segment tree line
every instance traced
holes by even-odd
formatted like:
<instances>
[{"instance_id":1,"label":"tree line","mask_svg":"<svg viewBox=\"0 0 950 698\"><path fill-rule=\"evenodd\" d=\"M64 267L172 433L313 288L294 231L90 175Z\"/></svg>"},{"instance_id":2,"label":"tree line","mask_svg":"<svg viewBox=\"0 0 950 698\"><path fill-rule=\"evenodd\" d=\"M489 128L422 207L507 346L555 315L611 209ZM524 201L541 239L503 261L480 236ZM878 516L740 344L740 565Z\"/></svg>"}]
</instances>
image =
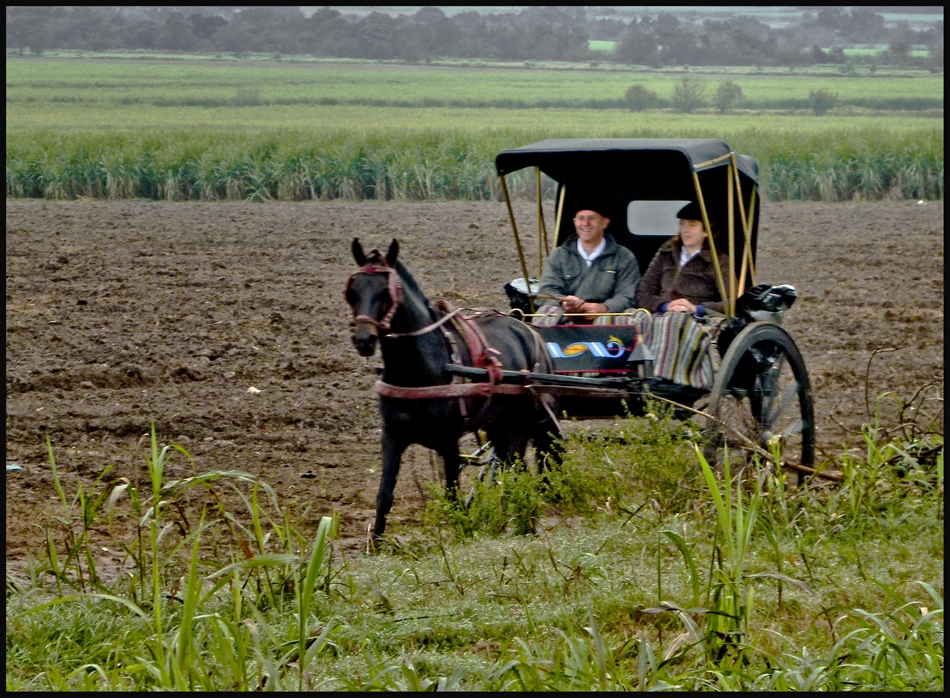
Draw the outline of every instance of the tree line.
<instances>
[{"instance_id":1,"label":"tree line","mask_svg":"<svg viewBox=\"0 0 950 698\"><path fill-rule=\"evenodd\" d=\"M482 14L471 11L448 16L438 7L424 7L412 15L391 16L377 11L360 18L325 7L306 17L298 7L139 7L34 6L6 8L6 48L38 54L55 49L105 50L134 49L192 52L307 54L315 56L419 61L440 58L466 58L512 60L615 61L649 66L718 65L799 66L821 63L846 63L843 46L855 43L886 43L888 49L878 62L943 70L943 21L922 32L903 24L886 28L883 16L869 8L831 7L805 13L800 23L776 29L750 16L701 21L667 12L632 17L623 15L599 16L584 7L528 7L517 13ZM614 53L592 52L588 47L590 39L618 41ZM912 56L912 47L922 45L930 49L926 59Z\"/></svg>"},{"instance_id":2,"label":"tree line","mask_svg":"<svg viewBox=\"0 0 950 698\"><path fill-rule=\"evenodd\" d=\"M722 114L737 107L745 106L745 96L741 87L733 81L720 82L711 94L706 88L710 86L707 82L684 76L675 84L671 99L664 99L656 92L639 83L635 83L626 91L623 102L632 111L641 111L663 107L670 107L679 112L691 113L703 107L712 106ZM796 98L772 106L788 108L811 108L817 117L826 114L838 103L838 94L825 89L811 90L807 100ZM906 103L898 106L907 107Z\"/></svg>"}]
</instances>

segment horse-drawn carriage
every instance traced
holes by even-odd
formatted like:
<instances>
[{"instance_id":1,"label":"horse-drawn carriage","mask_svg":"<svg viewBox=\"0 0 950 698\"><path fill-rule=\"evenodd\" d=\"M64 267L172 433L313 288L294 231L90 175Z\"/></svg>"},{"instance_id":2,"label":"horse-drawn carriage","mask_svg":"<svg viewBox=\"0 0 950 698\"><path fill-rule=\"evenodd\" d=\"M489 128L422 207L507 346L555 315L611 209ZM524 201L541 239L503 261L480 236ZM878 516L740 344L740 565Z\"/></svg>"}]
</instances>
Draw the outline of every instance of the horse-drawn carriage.
<instances>
[{"instance_id":1,"label":"horse-drawn carriage","mask_svg":"<svg viewBox=\"0 0 950 698\"><path fill-rule=\"evenodd\" d=\"M375 534L382 534L403 449L413 442L438 450L445 460L447 486L456 486L459 468L467 461L504 461L523 454L529 437L544 451L558 430L558 416L605 416L641 412L650 397L674 403L681 416L702 422L711 453L725 444L731 453L756 452L805 474L813 471L815 430L809 380L799 349L781 325L783 312L795 301L794 288L756 283L756 247L759 212L757 163L753 158L737 154L722 140L598 139L594 140L549 140L501 152L495 162L511 221L522 277L505 286L513 308L507 317L495 312L472 313L429 303L397 257L396 241L387 253L365 255L356 240L353 252L360 269L347 284L347 300L354 312L354 342L362 354L370 356L379 340L384 360L382 379L377 385L383 419L383 475L378 501ZM526 168L534 168L537 186L537 260L539 277L545 256L574 232L564 203L595 194L604 204L614 239L632 251L644 272L662 244L676 233L676 211L693 200L699 204L725 309L724 318L691 318L686 332L694 330L710 369L705 380L683 380L653 369L664 362L664 344L647 341L649 313L602 313L590 324L573 323L570 315L557 324L533 323L537 295L511 204L505 176ZM556 183L553 235L548 236L541 194L542 173ZM458 456L458 439L464 431L485 432L490 440L470 457ZM729 262L724 269L718 264L717 241Z\"/></svg>"}]
</instances>

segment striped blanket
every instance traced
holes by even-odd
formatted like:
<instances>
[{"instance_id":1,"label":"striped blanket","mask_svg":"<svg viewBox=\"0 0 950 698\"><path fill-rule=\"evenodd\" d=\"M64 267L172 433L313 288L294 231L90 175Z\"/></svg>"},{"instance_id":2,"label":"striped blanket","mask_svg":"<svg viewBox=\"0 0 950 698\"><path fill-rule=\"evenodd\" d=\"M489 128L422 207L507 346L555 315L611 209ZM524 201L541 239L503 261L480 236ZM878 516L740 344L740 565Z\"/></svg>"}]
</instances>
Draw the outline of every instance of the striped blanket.
<instances>
[{"instance_id":1,"label":"striped blanket","mask_svg":"<svg viewBox=\"0 0 950 698\"><path fill-rule=\"evenodd\" d=\"M597 324L632 324L638 327L639 332L654 356L653 373L655 377L666 379L679 384L707 390L713 387L719 357L715 353L713 340L721 322L721 318L711 319L701 322L688 313L675 312L652 316L641 308L628 315L599 318Z\"/></svg>"}]
</instances>

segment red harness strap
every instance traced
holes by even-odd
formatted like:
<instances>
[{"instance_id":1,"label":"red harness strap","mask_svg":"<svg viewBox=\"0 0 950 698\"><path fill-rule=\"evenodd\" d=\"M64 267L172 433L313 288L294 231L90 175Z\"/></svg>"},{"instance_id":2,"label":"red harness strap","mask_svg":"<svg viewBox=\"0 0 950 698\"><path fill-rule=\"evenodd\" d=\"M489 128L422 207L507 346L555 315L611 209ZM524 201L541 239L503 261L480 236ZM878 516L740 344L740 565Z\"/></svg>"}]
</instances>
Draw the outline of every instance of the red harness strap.
<instances>
[{"instance_id":1,"label":"red harness strap","mask_svg":"<svg viewBox=\"0 0 950 698\"><path fill-rule=\"evenodd\" d=\"M477 313L473 315L466 315L457 310L453 310L442 300L436 304L442 310L448 313L443 319L426 329L442 324L446 319L450 319L460 335L469 352L472 364L475 368L484 368L488 376L488 383L452 383L445 385L414 387L396 386L379 381L374 386L375 392L381 396L405 399L459 398L463 415L467 415L467 407L462 399L473 397L490 397L495 394L519 395L529 392L525 386L513 384L501 384L503 366L496 356L501 353L487 345L487 340L475 321L479 317L484 317L487 313ZM491 314L502 315L493 310Z\"/></svg>"},{"instance_id":2,"label":"red harness strap","mask_svg":"<svg viewBox=\"0 0 950 698\"><path fill-rule=\"evenodd\" d=\"M475 316L468 316L461 314L452 319L469 350L473 367L486 369L488 373L489 384L494 384L500 382L502 375L502 366L497 357L501 353L489 346L483 334L474 320Z\"/></svg>"},{"instance_id":3,"label":"red harness strap","mask_svg":"<svg viewBox=\"0 0 950 698\"><path fill-rule=\"evenodd\" d=\"M349 277L344 292L345 298L355 277L364 274L387 274L387 288L390 298L390 307L382 319L378 320L368 315L355 315L357 310L353 309L354 317L351 324L366 323L388 332L391 326L391 322L399 306L404 300L403 291L396 270L388 265L384 260L382 266L369 263L365 264L356 272ZM370 254L379 254L378 250L374 249Z\"/></svg>"}]
</instances>

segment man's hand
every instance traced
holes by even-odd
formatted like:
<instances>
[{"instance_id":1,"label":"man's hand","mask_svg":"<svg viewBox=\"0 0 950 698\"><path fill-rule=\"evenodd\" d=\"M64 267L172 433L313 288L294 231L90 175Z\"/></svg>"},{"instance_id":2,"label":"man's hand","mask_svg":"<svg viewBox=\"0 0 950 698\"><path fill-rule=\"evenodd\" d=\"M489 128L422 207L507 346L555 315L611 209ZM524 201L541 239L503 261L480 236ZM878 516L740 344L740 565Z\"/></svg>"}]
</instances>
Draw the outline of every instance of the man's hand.
<instances>
[{"instance_id":1,"label":"man's hand","mask_svg":"<svg viewBox=\"0 0 950 698\"><path fill-rule=\"evenodd\" d=\"M667 306L667 311L680 312L695 313L696 309L695 305L685 299L676 299L669 302Z\"/></svg>"},{"instance_id":2,"label":"man's hand","mask_svg":"<svg viewBox=\"0 0 950 698\"><path fill-rule=\"evenodd\" d=\"M601 303L590 302L586 302L575 296L567 296L561 303L566 313L583 314L603 313L608 312L607 306Z\"/></svg>"},{"instance_id":3,"label":"man's hand","mask_svg":"<svg viewBox=\"0 0 950 698\"><path fill-rule=\"evenodd\" d=\"M585 301L574 295L568 295L561 303L562 308L568 313L579 313L583 312L583 306L585 305Z\"/></svg>"}]
</instances>

